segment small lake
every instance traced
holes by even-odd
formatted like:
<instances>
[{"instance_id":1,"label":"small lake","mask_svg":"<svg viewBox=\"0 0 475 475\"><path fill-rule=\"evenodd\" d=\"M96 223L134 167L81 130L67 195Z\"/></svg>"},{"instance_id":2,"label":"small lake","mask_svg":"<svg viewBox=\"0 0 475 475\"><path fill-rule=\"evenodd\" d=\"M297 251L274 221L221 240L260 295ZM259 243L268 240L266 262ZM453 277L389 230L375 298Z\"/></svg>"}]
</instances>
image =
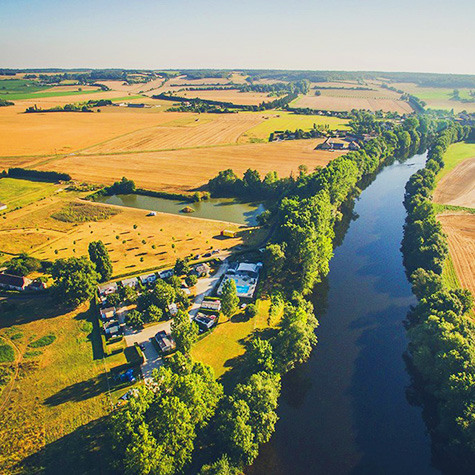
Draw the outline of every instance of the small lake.
<instances>
[{"instance_id":1,"label":"small lake","mask_svg":"<svg viewBox=\"0 0 475 475\"><path fill-rule=\"evenodd\" d=\"M231 198L209 199L211 200L190 203L182 200L176 200L133 194L121 194L117 195L100 197L96 200L101 203L136 208L146 210L194 217L214 220L225 221L243 225L254 226L258 224L257 218L265 209L264 205L260 202L248 203L241 202ZM180 211L187 205L196 211L192 213L184 213Z\"/></svg>"}]
</instances>

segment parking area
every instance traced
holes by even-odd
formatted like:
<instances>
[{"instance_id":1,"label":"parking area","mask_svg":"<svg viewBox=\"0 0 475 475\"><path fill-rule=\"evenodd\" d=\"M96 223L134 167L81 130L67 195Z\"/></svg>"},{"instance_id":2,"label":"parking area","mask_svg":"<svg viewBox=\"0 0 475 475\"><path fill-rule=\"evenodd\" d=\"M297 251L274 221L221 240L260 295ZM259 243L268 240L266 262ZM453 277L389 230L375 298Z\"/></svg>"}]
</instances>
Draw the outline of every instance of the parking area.
<instances>
[{"instance_id":1,"label":"parking area","mask_svg":"<svg viewBox=\"0 0 475 475\"><path fill-rule=\"evenodd\" d=\"M150 378L152 375L153 368L158 368L162 363L162 357L157 350L151 340L155 335L158 332L163 330L170 334L171 330L171 320L165 322L161 322L138 331L133 330L127 327L125 333L124 337L128 346L132 346L136 343L143 345L144 349L143 350L145 361L141 368L142 368L142 373L144 378Z\"/></svg>"}]
</instances>

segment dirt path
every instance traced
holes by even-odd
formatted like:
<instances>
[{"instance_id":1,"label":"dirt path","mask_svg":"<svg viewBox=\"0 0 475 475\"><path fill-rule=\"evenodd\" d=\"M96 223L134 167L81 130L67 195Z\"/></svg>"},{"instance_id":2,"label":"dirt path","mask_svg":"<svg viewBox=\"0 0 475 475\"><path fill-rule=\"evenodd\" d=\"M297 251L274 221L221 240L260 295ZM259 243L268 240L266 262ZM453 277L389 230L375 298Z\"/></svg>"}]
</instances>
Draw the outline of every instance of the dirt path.
<instances>
[{"instance_id":1,"label":"dirt path","mask_svg":"<svg viewBox=\"0 0 475 475\"><path fill-rule=\"evenodd\" d=\"M475 157L464 161L457 166L438 183L434 196L434 202L443 204L466 207L475 208Z\"/></svg>"}]
</instances>

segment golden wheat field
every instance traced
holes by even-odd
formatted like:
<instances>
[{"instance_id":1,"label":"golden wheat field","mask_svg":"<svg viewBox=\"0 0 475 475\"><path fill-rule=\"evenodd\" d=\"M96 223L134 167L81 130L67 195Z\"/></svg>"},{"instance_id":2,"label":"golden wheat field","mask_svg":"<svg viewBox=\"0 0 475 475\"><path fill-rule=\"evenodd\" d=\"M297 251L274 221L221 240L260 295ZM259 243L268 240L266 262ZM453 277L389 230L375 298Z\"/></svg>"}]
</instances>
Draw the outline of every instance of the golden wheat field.
<instances>
[{"instance_id":1,"label":"golden wheat field","mask_svg":"<svg viewBox=\"0 0 475 475\"><path fill-rule=\"evenodd\" d=\"M452 214L448 213L438 216L438 220L442 223L443 229L448 238L450 254L453 262L458 279L463 288L467 288L475 295L475 214Z\"/></svg>"},{"instance_id":2,"label":"golden wheat field","mask_svg":"<svg viewBox=\"0 0 475 475\"><path fill-rule=\"evenodd\" d=\"M124 176L134 180L139 187L154 190L177 191L193 190L204 185L221 170L231 168L240 175L248 168L256 169L263 175L270 171L277 171L280 176L287 176L291 173L297 174L299 164L306 164L310 170L318 166L324 166L331 160L344 153L319 150L313 150L322 139L311 140L299 140L275 143L263 143L154 152L102 155L80 155L70 156L37 164L34 168L70 173L73 179L100 184L110 184Z\"/></svg>"},{"instance_id":3,"label":"golden wheat field","mask_svg":"<svg viewBox=\"0 0 475 475\"><path fill-rule=\"evenodd\" d=\"M434 202L439 203L458 206L475 208L475 157L467 160L460 163L452 170L442 178L438 184L434 194Z\"/></svg>"}]
</instances>

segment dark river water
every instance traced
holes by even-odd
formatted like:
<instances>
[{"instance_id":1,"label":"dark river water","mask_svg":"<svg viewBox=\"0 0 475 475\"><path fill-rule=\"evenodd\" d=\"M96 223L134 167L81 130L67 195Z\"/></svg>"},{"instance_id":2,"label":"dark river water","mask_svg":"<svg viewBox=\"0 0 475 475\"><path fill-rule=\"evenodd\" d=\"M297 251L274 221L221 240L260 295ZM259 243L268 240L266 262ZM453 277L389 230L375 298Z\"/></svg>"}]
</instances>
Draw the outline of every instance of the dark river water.
<instances>
[{"instance_id":1,"label":"dark river water","mask_svg":"<svg viewBox=\"0 0 475 475\"><path fill-rule=\"evenodd\" d=\"M404 272L400 250L405 212L402 202L405 184L411 175L424 164L425 156L418 155L401 164L397 162L383 169L356 202L354 211L359 217L352 221L341 245L336 248L327 282L326 305L323 309L322 299L315 298L314 302L320 325L317 331L319 342L309 361L285 377L278 413L280 419L270 442L264 446L253 466L246 471L249 475L347 474L418 475L441 473L431 466L430 438L426 432L420 408L410 405L406 395L410 380L403 357L407 344L403 323L409 307L415 300Z\"/></svg>"}]
</instances>

